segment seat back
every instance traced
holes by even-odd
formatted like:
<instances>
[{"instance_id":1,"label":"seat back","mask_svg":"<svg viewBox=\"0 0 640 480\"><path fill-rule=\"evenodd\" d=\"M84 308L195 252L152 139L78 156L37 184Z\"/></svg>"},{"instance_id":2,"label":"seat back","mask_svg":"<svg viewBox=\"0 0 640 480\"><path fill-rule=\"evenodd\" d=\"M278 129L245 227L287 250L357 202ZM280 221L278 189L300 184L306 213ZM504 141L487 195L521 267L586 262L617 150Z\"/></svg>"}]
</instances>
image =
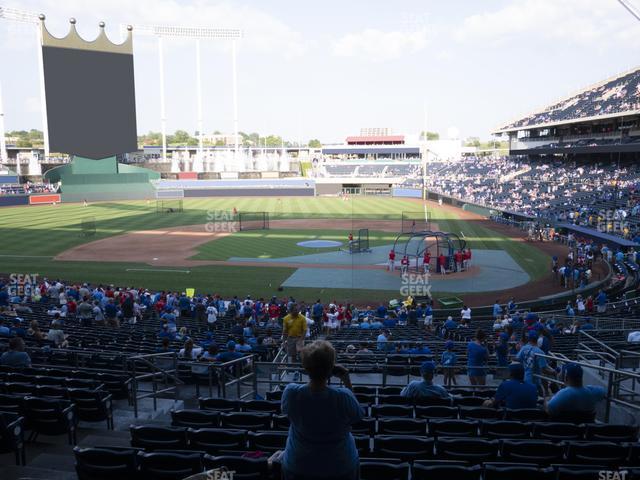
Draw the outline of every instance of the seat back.
<instances>
[{"instance_id":1,"label":"seat back","mask_svg":"<svg viewBox=\"0 0 640 480\"><path fill-rule=\"evenodd\" d=\"M115 478L122 480L133 480L137 473L136 468L137 464L136 457L139 450L133 449L121 449L115 450L107 448L85 448L75 447L74 450L76 472L79 480L111 480Z\"/></svg>"},{"instance_id":2,"label":"seat back","mask_svg":"<svg viewBox=\"0 0 640 480\"><path fill-rule=\"evenodd\" d=\"M443 478L459 480L480 480L482 471L482 468L478 465L469 466L443 463L443 464L426 465L416 462L412 468L412 480L430 480Z\"/></svg>"},{"instance_id":3,"label":"seat back","mask_svg":"<svg viewBox=\"0 0 640 480\"><path fill-rule=\"evenodd\" d=\"M177 427L139 426L130 425L131 441L132 447L142 448L150 450L179 450L187 448L187 433L186 428Z\"/></svg>"},{"instance_id":4,"label":"seat back","mask_svg":"<svg viewBox=\"0 0 640 480\"><path fill-rule=\"evenodd\" d=\"M253 450L262 451L273 452L284 449L286 445L288 434L288 432L248 432L249 448Z\"/></svg>"},{"instance_id":5,"label":"seat back","mask_svg":"<svg viewBox=\"0 0 640 480\"><path fill-rule=\"evenodd\" d=\"M535 463L541 465L548 465L554 463L562 463L564 454L564 445L545 440L504 440L501 444L501 455L507 461L522 463Z\"/></svg>"},{"instance_id":6,"label":"seat back","mask_svg":"<svg viewBox=\"0 0 640 480\"><path fill-rule=\"evenodd\" d=\"M201 410L213 410L223 412L232 412L238 410L238 402L235 400L231 400L219 398L199 398L199 405Z\"/></svg>"},{"instance_id":7,"label":"seat back","mask_svg":"<svg viewBox=\"0 0 640 480\"><path fill-rule=\"evenodd\" d=\"M180 427L203 428L214 428L219 426L219 412L203 410L192 410L185 409L181 410L171 410L172 426Z\"/></svg>"},{"instance_id":8,"label":"seat back","mask_svg":"<svg viewBox=\"0 0 640 480\"><path fill-rule=\"evenodd\" d=\"M190 429L187 430L189 442L192 449L201 450L215 455L222 451L237 451L246 449L246 440L247 432L243 430L238 430L210 428Z\"/></svg>"},{"instance_id":9,"label":"seat back","mask_svg":"<svg viewBox=\"0 0 640 480\"><path fill-rule=\"evenodd\" d=\"M258 430L269 430L271 426L271 414L259 412L230 412L230 413L221 413L221 424L223 427L227 427L235 429L241 429L257 431Z\"/></svg>"},{"instance_id":10,"label":"seat back","mask_svg":"<svg viewBox=\"0 0 640 480\"><path fill-rule=\"evenodd\" d=\"M200 452L156 452L146 453L140 452L138 455L138 462L140 466L140 478L147 480L172 480L185 478L203 471L203 454Z\"/></svg>"},{"instance_id":11,"label":"seat back","mask_svg":"<svg viewBox=\"0 0 640 480\"><path fill-rule=\"evenodd\" d=\"M409 463L392 463L367 460L360 463L360 480L408 480L409 476L410 467Z\"/></svg>"}]
</instances>

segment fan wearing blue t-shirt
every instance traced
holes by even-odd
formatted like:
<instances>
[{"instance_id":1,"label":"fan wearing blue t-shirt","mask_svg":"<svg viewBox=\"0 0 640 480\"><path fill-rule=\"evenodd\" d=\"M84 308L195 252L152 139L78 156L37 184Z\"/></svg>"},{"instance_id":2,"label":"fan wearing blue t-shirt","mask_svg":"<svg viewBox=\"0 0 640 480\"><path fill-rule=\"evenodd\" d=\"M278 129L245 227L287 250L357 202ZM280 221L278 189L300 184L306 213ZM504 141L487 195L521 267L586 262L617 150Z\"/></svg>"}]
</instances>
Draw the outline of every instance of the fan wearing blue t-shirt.
<instances>
[{"instance_id":1,"label":"fan wearing blue t-shirt","mask_svg":"<svg viewBox=\"0 0 640 480\"><path fill-rule=\"evenodd\" d=\"M486 367L489 355L486 347L484 343L486 335L483 330L479 329L476 333L475 339L471 342L469 342L467 347L468 369L468 374L471 385L486 385Z\"/></svg>"},{"instance_id":2,"label":"fan wearing blue t-shirt","mask_svg":"<svg viewBox=\"0 0 640 480\"><path fill-rule=\"evenodd\" d=\"M524 381L525 370L522 364L518 363L513 363L508 366L510 379L502 382L496 391L495 398L484 401L484 406L491 407L505 407L509 409L536 408L537 404L537 388L533 385Z\"/></svg>"},{"instance_id":3,"label":"fan wearing blue t-shirt","mask_svg":"<svg viewBox=\"0 0 640 480\"><path fill-rule=\"evenodd\" d=\"M571 421L575 420L584 421L593 421L597 404L606 398L606 391L603 387L590 385L583 387L583 370L581 366L576 364L568 364L564 367L565 381L565 387L555 394L546 404L546 409L549 416L560 421Z\"/></svg>"},{"instance_id":4,"label":"fan wearing blue t-shirt","mask_svg":"<svg viewBox=\"0 0 640 480\"><path fill-rule=\"evenodd\" d=\"M423 378L422 380L411 381L400 393L401 396L409 398L438 398L449 399L450 395L443 386L433 384L433 378L436 367L435 363L432 361L424 361L420 367L420 371Z\"/></svg>"},{"instance_id":5,"label":"fan wearing blue t-shirt","mask_svg":"<svg viewBox=\"0 0 640 480\"><path fill-rule=\"evenodd\" d=\"M529 343L521 348L516 357L519 362L523 364L525 371L525 381L536 386L540 385L539 375L546 369L547 365L545 358L541 357L545 353L537 346L538 338L538 333L533 330L528 333L528 339Z\"/></svg>"},{"instance_id":6,"label":"fan wearing blue t-shirt","mask_svg":"<svg viewBox=\"0 0 640 480\"><path fill-rule=\"evenodd\" d=\"M301 353L302 364L310 378L307 384L288 384L283 393L281 403L282 412L290 419L290 427L282 462L283 476L284 480L297 479L324 479L353 480L359 477L359 457L351 431L351 425L363 419L364 413L357 400L351 391L351 384L348 371L343 367L335 365L336 352L328 341L316 341L304 347ZM333 374L342 381L346 388L328 386L327 381Z\"/></svg>"}]
</instances>

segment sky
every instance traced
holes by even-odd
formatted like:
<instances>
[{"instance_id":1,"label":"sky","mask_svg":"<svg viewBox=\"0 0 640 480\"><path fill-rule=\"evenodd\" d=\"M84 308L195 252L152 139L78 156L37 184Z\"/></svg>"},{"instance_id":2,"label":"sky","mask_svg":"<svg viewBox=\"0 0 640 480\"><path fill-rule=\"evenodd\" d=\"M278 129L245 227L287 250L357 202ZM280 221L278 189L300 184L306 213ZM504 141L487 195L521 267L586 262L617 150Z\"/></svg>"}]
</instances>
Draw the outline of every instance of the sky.
<instances>
[{"instance_id":1,"label":"sky","mask_svg":"<svg viewBox=\"0 0 640 480\"><path fill-rule=\"evenodd\" d=\"M640 23L615 0L321 0L204 1L198 0L2 0L2 5L45 14L48 31L59 37L67 34L69 17L76 17L78 32L86 39L96 38L99 20L106 22L108 37L120 43L120 24L134 24L134 59L138 134L160 130L160 95L158 49L156 38L135 34L135 25L151 24L242 28L244 36L239 42L237 60L239 130L281 135L294 142L317 138L324 143L342 142L365 127L390 127L394 133L414 134L426 128L442 135L458 130L460 137L476 136L486 140L495 128L584 87L637 66L640 58ZM7 130L41 128L36 37L32 26L0 20L0 77ZM192 133L197 129L195 46L194 39L164 39L167 130L184 129ZM228 41L216 40L202 42L203 131L233 131L232 72L231 47Z\"/></svg>"}]
</instances>

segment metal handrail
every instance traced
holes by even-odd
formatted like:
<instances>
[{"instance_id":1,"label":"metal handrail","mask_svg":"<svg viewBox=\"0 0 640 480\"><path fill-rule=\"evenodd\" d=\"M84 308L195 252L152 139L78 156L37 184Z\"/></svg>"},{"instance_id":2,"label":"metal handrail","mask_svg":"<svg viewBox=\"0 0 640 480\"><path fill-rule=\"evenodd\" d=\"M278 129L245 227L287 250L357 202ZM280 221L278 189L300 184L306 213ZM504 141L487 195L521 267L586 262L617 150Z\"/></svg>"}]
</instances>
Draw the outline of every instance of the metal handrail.
<instances>
[{"instance_id":1,"label":"metal handrail","mask_svg":"<svg viewBox=\"0 0 640 480\"><path fill-rule=\"evenodd\" d=\"M161 352L161 353L137 355L128 358L131 368L131 396L134 409L134 417L138 419L138 401L150 397L153 399L153 404L154 410L157 410L157 400L159 395L170 392L174 392L174 401L177 400L178 391L177 386L185 383L177 377L177 354L174 352ZM168 358L172 360L174 368L170 370L159 367L149 360L155 358ZM152 369L151 373L136 374L136 362L141 362ZM139 381L151 378L151 390L144 390L139 387ZM157 384L158 376L162 377L165 387L158 390ZM174 383L170 386L167 385L170 379Z\"/></svg>"},{"instance_id":2,"label":"metal handrail","mask_svg":"<svg viewBox=\"0 0 640 480\"><path fill-rule=\"evenodd\" d=\"M636 381L640 380L640 373L631 372L603 366L594 365L588 362L572 360L565 357L553 354L535 354L536 357L552 360L563 363L571 363L579 365L585 369L596 370L602 378L607 373L607 391L605 409L605 422L609 422L612 404L621 405L636 410L640 412L640 403L630 403L618 397L620 390L620 383L626 380ZM539 374L535 374L536 377L548 382L559 384L563 383L559 379ZM638 393L627 389L623 389L637 397Z\"/></svg>"}]
</instances>

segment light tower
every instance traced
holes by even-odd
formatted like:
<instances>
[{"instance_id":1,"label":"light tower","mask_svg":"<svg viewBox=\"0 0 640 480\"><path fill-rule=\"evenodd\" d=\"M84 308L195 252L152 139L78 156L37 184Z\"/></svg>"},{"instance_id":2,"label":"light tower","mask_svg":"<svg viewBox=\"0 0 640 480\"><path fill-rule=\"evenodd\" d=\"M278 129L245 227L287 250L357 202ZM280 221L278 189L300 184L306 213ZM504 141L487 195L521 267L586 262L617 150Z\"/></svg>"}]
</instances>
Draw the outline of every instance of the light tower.
<instances>
[{"instance_id":1,"label":"light tower","mask_svg":"<svg viewBox=\"0 0 640 480\"><path fill-rule=\"evenodd\" d=\"M42 20L44 20L44 15L13 8L0 6L0 18L9 21L29 24L33 25L36 36L37 46L37 56L39 72L40 95L42 122L44 145L44 158L46 159L49 155L48 123L47 118L43 60L42 53L42 35L40 25ZM5 155L6 151L4 147L4 122L2 121L0 125L2 138L2 143L3 147L0 156Z\"/></svg>"},{"instance_id":2,"label":"light tower","mask_svg":"<svg viewBox=\"0 0 640 480\"><path fill-rule=\"evenodd\" d=\"M0 83L0 166L8 160L8 156L6 148L5 131L4 116L4 112L2 98L2 89Z\"/></svg>"},{"instance_id":3,"label":"light tower","mask_svg":"<svg viewBox=\"0 0 640 480\"><path fill-rule=\"evenodd\" d=\"M232 40L233 104L233 119L235 142L235 154L237 158L239 146L237 94L236 43L238 39L243 38L241 29L227 28L195 27L157 25L134 25L134 33L157 36L159 49L160 87L161 124L163 149L163 160L166 160L166 121L163 48L162 41L163 37L191 38L195 39L196 45L197 113L197 121L199 137L199 142L197 160L199 168L194 170L202 170L203 152L202 88L201 75L200 41L205 39ZM174 166L172 162L172 170Z\"/></svg>"}]
</instances>

